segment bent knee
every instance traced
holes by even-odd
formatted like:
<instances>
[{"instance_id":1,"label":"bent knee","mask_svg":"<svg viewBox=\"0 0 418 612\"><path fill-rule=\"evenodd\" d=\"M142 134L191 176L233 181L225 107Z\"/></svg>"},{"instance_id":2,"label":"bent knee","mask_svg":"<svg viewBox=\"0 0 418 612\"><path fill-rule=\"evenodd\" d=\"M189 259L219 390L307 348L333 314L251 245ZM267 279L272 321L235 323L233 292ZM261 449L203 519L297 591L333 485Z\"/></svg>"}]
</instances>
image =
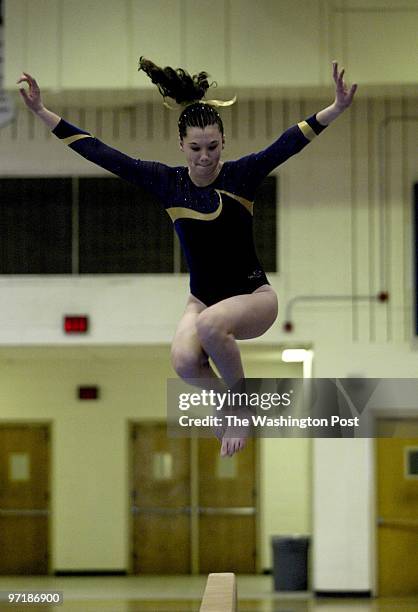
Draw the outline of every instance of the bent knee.
<instances>
[{"instance_id":1,"label":"bent knee","mask_svg":"<svg viewBox=\"0 0 418 612\"><path fill-rule=\"evenodd\" d=\"M277 317L279 312L279 305L278 296L274 293L272 297L272 312L274 319L274 321Z\"/></svg>"},{"instance_id":2,"label":"bent knee","mask_svg":"<svg viewBox=\"0 0 418 612\"><path fill-rule=\"evenodd\" d=\"M171 352L171 362L175 371L180 378L185 379L199 378L201 375L204 367L208 360L206 355L202 352L197 354L192 351L188 351L183 348L174 348Z\"/></svg>"},{"instance_id":3,"label":"bent knee","mask_svg":"<svg viewBox=\"0 0 418 612\"><path fill-rule=\"evenodd\" d=\"M216 311L211 312L210 308L208 308L199 315L196 321L196 330L199 338L203 344L228 333L225 322L226 318L218 308Z\"/></svg>"},{"instance_id":4,"label":"bent knee","mask_svg":"<svg viewBox=\"0 0 418 612\"><path fill-rule=\"evenodd\" d=\"M264 293L263 298L265 299L264 310L264 314L262 318L268 323L267 329L273 324L276 319L278 315L279 310L279 306L278 297L275 291L274 291L269 288L264 291L259 291L259 293Z\"/></svg>"}]
</instances>

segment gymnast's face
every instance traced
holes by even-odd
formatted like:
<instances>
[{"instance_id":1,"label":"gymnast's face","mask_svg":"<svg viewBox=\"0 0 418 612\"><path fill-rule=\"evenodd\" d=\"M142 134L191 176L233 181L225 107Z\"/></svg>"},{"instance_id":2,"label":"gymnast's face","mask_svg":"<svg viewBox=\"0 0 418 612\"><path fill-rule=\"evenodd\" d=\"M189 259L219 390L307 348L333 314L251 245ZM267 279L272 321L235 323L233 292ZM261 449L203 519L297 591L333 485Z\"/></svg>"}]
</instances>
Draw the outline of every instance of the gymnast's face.
<instances>
[{"instance_id":1,"label":"gymnast's face","mask_svg":"<svg viewBox=\"0 0 418 612\"><path fill-rule=\"evenodd\" d=\"M222 162L220 162L221 152L224 147L225 141L217 124L202 128L188 126L185 138L180 140L180 148L185 154L188 167L191 175L203 181L213 178L219 171Z\"/></svg>"}]
</instances>

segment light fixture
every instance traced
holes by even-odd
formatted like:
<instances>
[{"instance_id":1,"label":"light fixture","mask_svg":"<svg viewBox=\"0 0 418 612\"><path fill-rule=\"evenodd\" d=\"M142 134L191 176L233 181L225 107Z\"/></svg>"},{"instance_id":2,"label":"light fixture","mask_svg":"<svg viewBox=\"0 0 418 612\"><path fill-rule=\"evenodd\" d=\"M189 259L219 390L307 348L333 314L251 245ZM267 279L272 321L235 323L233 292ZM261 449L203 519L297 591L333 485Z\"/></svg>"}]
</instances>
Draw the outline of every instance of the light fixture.
<instances>
[{"instance_id":1,"label":"light fixture","mask_svg":"<svg viewBox=\"0 0 418 612\"><path fill-rule=\"evenodd\" d=\"M304 362L306 358L309 351L305 349L284 349L282 352L282 362Z\"/></svg>"}]
</instances>

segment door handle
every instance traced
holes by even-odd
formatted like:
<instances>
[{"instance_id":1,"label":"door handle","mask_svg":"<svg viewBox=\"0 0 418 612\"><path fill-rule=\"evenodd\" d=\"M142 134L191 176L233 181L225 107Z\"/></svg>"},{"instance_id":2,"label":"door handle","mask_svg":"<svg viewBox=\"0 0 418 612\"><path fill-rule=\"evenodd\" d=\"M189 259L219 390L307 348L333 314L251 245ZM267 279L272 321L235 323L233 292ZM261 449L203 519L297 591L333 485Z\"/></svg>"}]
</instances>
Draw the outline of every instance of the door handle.
<instances>
[{"instance_id":1,"label":"door handle","mask_svg":"<svg viewBox=\"0 0 418 612\"><path fill-rule=\"evenodd\" d=\"M148 514L164 516L169 516L187 514L191 514L191 507L182 507L178 508L174 507L173 508L157 507L143 508L136 506L132 506L131 510L132 514Z\"/></svg>"},{"instance_id":2,"label":"door handle","mask_svg":"<svg viewBox=\"0 0 418 612\"><path fill-rule=\"evenodd\" d=\"M51 512L47 509L4 509L0 508L0 517L3 516L48 516Z\"/></svg>"},{"instance_id":3,"label":"door handle","mask_svg":"<svg viewBox=\"0 0 418 612\"><path fill-rule=\"evenodd\" d=\"M413 527L418 527L418 520L412 519L387 518L383 517L378 517L377 522L378 526L382 526L386 525L389 526L410 527L415 528Z\"/></svg>"},{"instance_id":4,"label":"door handle","mask_svg":"<svg viewBox=\"0 0 418 612\"><path fill-rule=\"evenodd\" d=\"M198 513L206 515L221 515L244 516L251 516L256 514L256 509L253 507L237 507L233 508L227 507L198 507Z\"/></svg>"}]
</instances>

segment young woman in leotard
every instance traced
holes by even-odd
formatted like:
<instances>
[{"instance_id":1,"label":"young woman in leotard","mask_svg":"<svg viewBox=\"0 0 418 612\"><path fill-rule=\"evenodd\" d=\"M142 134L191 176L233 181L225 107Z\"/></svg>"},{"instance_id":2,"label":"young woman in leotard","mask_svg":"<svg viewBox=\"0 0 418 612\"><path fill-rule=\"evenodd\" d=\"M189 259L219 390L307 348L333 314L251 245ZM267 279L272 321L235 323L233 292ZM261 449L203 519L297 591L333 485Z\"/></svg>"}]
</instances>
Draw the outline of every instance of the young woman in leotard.
<instances>
[{"instance_id":1,"label":"young woman in leotard","mask_svg":"<svg viewBox=\"0 0 418 612\"><path fill-rule=\"evenodd\" d=\"M187 166L171 167L157 162L134 159L106 145L87 132L67 122L43 106L38 84L31 75L23 72L17 83L28 83L29 89L20 88L20 94L27 107L49 127L56 136L82 156L130 182L141 186L155 195L170 215L184 251L190 271L190 294L172 343L172 364L179 376L184 380L217 389L234 388L245 378L237 340L255 338L266 332L276 319L278 308L276 293L270 285L255 252L252 231L253 201L257 187L272 170L302 149L351 104L357 86L347 87L343 79L344 69L339 72L337 63L333 61L333 76L336 86L335 100L331 105L288 129L267 148L234 161L221 161L221 152L225 145L223 124L214 102L208 103L203 99L209 86L207 73L202 72L192 77L182 69L162 68L142 57L138 68L145 71L165 98L171 98L183 107L178 124L181 149L185 155ZM221 454L231 456L246 445L246 433L237 434L227 429L222 432ZM221 378L213 370L210 360L215 364Z\"/></svg>"}]
</instances>

